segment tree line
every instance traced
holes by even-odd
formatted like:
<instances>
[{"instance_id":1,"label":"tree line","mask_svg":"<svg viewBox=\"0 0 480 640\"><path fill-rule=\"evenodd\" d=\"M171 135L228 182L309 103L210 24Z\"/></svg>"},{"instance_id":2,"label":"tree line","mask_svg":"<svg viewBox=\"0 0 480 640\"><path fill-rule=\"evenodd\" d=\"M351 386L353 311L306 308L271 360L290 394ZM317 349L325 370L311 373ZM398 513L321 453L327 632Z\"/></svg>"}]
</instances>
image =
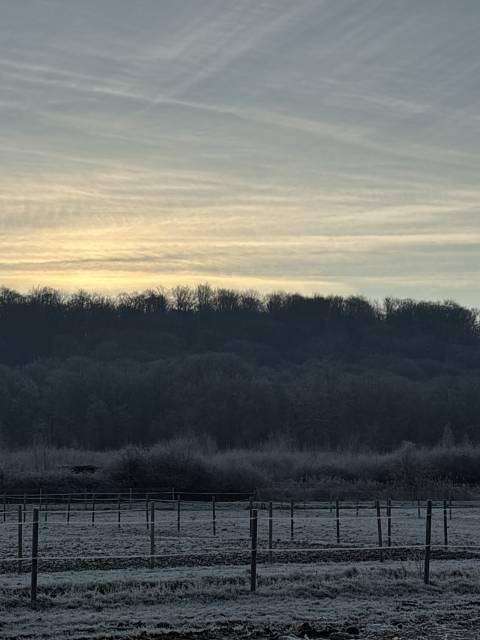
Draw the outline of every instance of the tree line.
<instances>
[{"instance_id":1,"label":"tree line","mask_svg":"<svg viewBox=\"0 0 480 640\"><path fill-rule=\"evenodd\" d=\"M429 445L439 440L447 427L455 440L479 441L480 389L480 314L450 301L440 303L394 298L375 303L359 296L308 296L280 292L262 296L254 291L239 291L202 285L195 288L180 287L109 297L81 291L69 294L43 287L25 294L0 288L0 445L19 448L33 443L106 449L132 443L150 445L158 441L187 434L210 438L221 447L240 446L252 447L270 438L284 438L302 447L368 447L385 451L407 440Z\"/></svg>"}]
</instances>

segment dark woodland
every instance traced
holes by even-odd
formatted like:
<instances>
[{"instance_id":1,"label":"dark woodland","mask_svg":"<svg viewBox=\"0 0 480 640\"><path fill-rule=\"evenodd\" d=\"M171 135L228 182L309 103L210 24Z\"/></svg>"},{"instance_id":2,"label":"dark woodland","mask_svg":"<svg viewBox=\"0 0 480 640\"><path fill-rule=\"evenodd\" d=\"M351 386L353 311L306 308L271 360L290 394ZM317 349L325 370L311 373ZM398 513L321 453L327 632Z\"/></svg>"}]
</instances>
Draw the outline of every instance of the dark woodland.
<instances>
[{"instance_id":1,"label":"dark woodland","mask_svg":"<svg viewBox=\"0 0 480 640\"><path fill-rule=\"evenodd\" d=\"M0 443L10 449L35 444L82 447L101 450L132 444L148 445L184 435L208 438L219 447L254 447L266 441L283 438L298 447L350 447L389 451L407 440L424 445L436 444L446 434L454 443L480 442L480 320L478 312L451 302L438 303L391 299L376 304L361 297L313 296L279 293L262 296L254 292L239 292L202 285L196 288L178 287L108 298L83 292L67 295L52 289L38 289L24 295L8 289L0 289Z\"/></svg>"}]
</instances>

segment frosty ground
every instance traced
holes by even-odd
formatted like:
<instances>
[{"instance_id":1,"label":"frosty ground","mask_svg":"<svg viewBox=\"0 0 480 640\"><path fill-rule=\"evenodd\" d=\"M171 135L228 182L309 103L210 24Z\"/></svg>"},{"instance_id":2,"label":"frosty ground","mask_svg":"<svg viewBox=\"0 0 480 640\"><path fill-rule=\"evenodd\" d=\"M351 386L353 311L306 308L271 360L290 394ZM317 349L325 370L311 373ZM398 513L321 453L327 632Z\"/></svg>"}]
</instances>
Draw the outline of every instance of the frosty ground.
<instances>
[{"instance_id":1,"label":"frosty ground","mask_svg":"<svg viewBox=\"0 0 480 640\"><path fill-rule=\"evenodd\" d=\"M125 511L119 529L114 510L99 509L92 526L90 512L75 512L67 526L63 512L49 513L47 523L41 522L39 555L59 559L40 562L38 609L32 610L29 605L30 568L25 560L25 573L18 575L11 561L3 562L0 578L0 638L109 638L269 638L284 634L332 637L339 633L362 638L430 638L467 639L480 637L480 564L476 549L456 550L455 545L477 546L480 540L480 509L456 507L449 525L450 551L434 554L430 586L422 582L422 552L399 558L394 553L381 564L374 549L369 555L348 551L355 546L376 546L376 520L372 509L361 509L358 518L353 510L342 515L341 532L345 552L330 551L329 546L336 546L334 515L326 508L300 510L295 515L295 538L291 542L289 512L279 509L274 514L274 547L278 550L271 565L265 552L260 553L258 591L254 594L249 593L249 519L244 504L217 510L217 535L213 537L209 506L185 506L179 535L176 531L176 513L168 505L156 515L156 568L147 570L148 558L129 558L136 555L148 555L149 539L142 509ZM392 517L392 545L422 544L425 524L413 506L405 506ZM17 532L12 513L0 527L2 558L14 557ZM441 546L443 533L442 512L434 509L433 543ZM262 510L259 545L265 547L267 526L266 513ZM29 522L27 513L24 556L29 554ZM118 560L100 558L112 555L125 556ZM300 550L311 548L315 555Z\"/></svg>"}]
</instances>

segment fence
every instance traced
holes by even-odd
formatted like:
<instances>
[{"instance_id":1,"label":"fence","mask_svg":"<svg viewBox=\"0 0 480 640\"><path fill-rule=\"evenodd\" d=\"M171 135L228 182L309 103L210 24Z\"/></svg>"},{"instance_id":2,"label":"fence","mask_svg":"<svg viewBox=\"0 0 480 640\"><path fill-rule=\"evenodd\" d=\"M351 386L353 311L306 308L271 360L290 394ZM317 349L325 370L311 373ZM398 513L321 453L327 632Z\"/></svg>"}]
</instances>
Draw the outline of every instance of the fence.
<instances>
[{"instance_id":1,"label":"fence","mask_svg":"<svg viewBox=\"0 0 480 640\"><path fill-rule=\"evenodd\" d=\"M178 561L187 557L194 562L212 558L222 564L234 561L250 565L250 591L256 592L259 559L272 563L278 559L288 561L292 558L311 561L321 556L330 559L337 554L356 554L362 557L376 557L380 563L399 553L414 553L423 555L423 581L429 583L432 551L479 553L480 544L452 544L449 535L454 514L462 512L462 519L468 521L480 506L477 502L454 503L450 500L412 504L390 500L369 502L289 503L258 502L252 499L234 500L239 494L203 496L204 500L185 500L180 494L129 493L125 494L67 494L5 496L3 503L3 539L7 538L5 532L11 529L16 532L16 554L0 557L1 564L16 564L19 574L29 567L31 575L31 603L36 606L39 562L45 567L66 561L78 566L83 562L144 561L153 570L160 561ZM43 552L39 550L39 539L54 530L56 546L63 546L68 535L66 530L81 531L85 543L87 531L127 532L127 551L115 553L57 553L49 547ZM394 525L404 521L420 523L414 534L423 536L416 543L394 544ZM358 544L344 536L344 527L348 523L350 539L354 531L360 531L362 521L373 523L376 529L375 540ZM304 536L320 522L335 522L333 527L323 528L331 532L330 539ZM443 539L440 544L432 541L432 513L441 513ZM145 550L131 553L132 542L143 527L146 532ZM185 529L190 543L194 543L194 549L172 549L172 540L181 542ZM261 523L266 523L265 544L259 543ZM30 554L26 555L25 530L30 530ZM284 534L284 540L273 541L276 530ZM204 539L215 540L216 544L205 545ZM106 545L103 534L98 533L101 544ZM227 529L227 522L233 529L233 537ZM200 550L195 545L200 539L203 543ZM230 538L232 546L225 544Z\"/></svg>"}]
</instances>

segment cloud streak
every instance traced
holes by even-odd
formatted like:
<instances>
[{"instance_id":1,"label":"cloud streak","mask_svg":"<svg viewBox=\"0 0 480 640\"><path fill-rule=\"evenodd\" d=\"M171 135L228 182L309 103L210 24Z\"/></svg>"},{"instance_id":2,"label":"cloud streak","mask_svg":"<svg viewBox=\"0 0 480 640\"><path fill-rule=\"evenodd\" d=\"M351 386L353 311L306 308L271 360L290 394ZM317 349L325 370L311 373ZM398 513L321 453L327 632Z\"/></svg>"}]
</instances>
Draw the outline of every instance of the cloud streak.
<instances>
[{"instance_id":1,"label":"cloud streak","mask_svg":"<svg viewBox=\"0 0 480 640\"><path fill-rule=\"evenodd\" d=\"M364 293L377 297L394 294L456 298L478 306L479 247L480 89L475 79L480 68L476 29L480 13L477 1L409 0L401 3L301 0L293 4L284 0L208 0L114 1L73 3L54 0L16 3L0 0L2 19L0 26L0 281L24 288L44 282L74 288L81 282L110 291L168 282L210 280L232 285Z\"/></svg>"}]
</instances>

